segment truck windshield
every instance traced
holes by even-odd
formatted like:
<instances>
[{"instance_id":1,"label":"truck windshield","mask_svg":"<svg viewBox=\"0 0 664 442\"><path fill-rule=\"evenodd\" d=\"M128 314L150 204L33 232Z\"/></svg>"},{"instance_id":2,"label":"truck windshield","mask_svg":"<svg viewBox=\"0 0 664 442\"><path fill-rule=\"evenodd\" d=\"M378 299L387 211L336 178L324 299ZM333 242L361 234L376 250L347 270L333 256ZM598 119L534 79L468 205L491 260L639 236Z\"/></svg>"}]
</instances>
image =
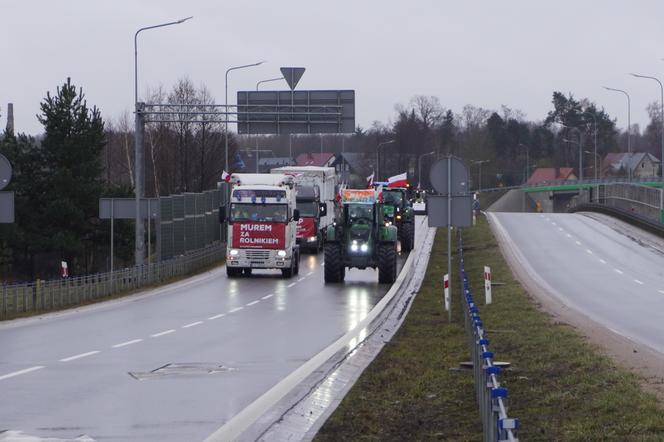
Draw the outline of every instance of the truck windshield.
<instances>
[{"instance_id":1,"label":"truck windshield","mask_svg":"<svg viewBox=\"0 0 664 442\"><path fill-rule=\"evenodd\" d=\"M393 205L400 206L402 202L402 196L401 192L389 191L384 191L383 194L384 192L383 198L385 203Z\"/></svg>"},{"instance_id":2,"label":"truck windshield","mask_svg":"<svg viewBox=\"0 0 664 442\"><path fill-rule=\"evenodd\" d=\"M261 204L239 203L231 204L231 222L247 221L270 222L278 222L280 223L287 222L287 205L283 204Z\"/></svg>"},{"instance_id":3,"label":"truck windshield","mask_svg":"<svg viewBox=\"0 0 664 442\"><path fill-rule=\"evenodd\" d=\"M373 222L373 205L365 204L349 204L347 208L347 213L348 219L350 223L365 223L369 224Z\"/></svg>"},{"instance_id":4,"label":"truck windshield","mask_svg":"<svg viewBox=\"0 0 664 442\"><path fill-rule=\"evenodd\" d=\"M297 202L296 206L299 211L300 217L315 217L317 213L317 203L310 201L300 201L302 202Z\"/></svg>"}]
</instances>

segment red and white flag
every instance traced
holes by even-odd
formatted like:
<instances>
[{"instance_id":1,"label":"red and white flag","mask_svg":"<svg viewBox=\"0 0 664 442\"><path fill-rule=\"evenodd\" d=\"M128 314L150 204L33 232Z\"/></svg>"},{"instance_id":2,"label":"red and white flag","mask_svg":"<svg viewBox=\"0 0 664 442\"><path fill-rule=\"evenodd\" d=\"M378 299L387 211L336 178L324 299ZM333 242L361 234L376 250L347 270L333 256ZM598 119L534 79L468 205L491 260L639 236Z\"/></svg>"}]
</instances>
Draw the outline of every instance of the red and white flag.
<instances>
[{"instance_id":1,"label":"red and white flag","mask_svg":"<svg viewBox=\"0 0 664 442\"><path fill-rule=\"evenodd\" d=\"M404 173L390 177L388 179L388 187L406 187L408 183L407 178L407 174L405 171Z\"/></svg>"},{"instance_id":2,"label":"red and white flag","mask_svg":"<svg viewBox=\"0 0 664 442\"><path fill-rule=\"evenodd\" d=\"M366 178L368 188L372 188L373 187L374 177L374 173L372 172L373 173Z\"/></svg>"},{"instance_id":3,"label":"red and white flag","mask_svg":"<svg viewBox=\"0 0 664 442\"><path fill-rule=\"evenodd\" d=\"M68 266L66 261L61 261L61 274L62 278L66 278L69 277L68 270Z\"/></svg>"},{"instance_id":4,"label":"red and white flag","mask_svg":"<svg viewBox=\"0 0 664 442\"><path fill-rule=\"evenodd\" d=\"M225 182L230 182L231 178L231 174L225 171L225 170L222 172L221 179Z\"/></svg>"}]
</instances>

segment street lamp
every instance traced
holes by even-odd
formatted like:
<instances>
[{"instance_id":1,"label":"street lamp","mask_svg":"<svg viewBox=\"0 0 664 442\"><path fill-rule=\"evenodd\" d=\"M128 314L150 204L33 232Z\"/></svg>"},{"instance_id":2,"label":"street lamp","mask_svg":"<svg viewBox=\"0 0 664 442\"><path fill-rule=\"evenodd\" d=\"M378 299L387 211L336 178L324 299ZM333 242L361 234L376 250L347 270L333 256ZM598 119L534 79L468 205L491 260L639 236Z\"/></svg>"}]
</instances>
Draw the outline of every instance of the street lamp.
<instances>
[{"instance_id":1,"label":"street lamp","mask_svg":"<svg viewBox=\"0 0 664 442\"><path fill-rule=\"evenodd\" d=\"M628 138L628 156L630 160L632 155L631 142L631 100L629 95L626 91L619 89L603 86L605 90L617 92L624 94L627 98L628 112L628 126L627 130ZM631 168L628 162L628 181L632 181L632 172Z\"/></svg>"},{"instance_id":2,"label":"street lamp","mask_svg":"<svg viewBox=\"0 0 664 442\"><path fill-rule=\"evenodd\" d=\"M229 115L228 106L228 75L230 71L246 68L257 66L262 64L266 61L261 61L259 62L245 65L235 66L230 68L226 70L225 77L225 168L224 170L228 173L230 173L228 162L228 113Z\"/></svg>"},{"instance_id":3,"label":"street lamp","mask_svg":"<svg viewBox=\"0 0 664 442\"><path fill-rule=\"evenodd\" d=\"M579 181L583 181L583 163L582 159L583 157L582 152L581 131L576 128L572 127L572 129L577 129L579 132L579 141L577 142L573 140L565 138L564 137L562 141L578 145L579 149Z\"/></svg>"},{"instance_id":4,"label":"street lamp","mask_svg":"<svg viewBox=\"0 0 664 442\"><path fill-rule=\"evenodd\" d=\"M597 164L597 162L598 158L599 159L601 160L600 156L595 152L594 152L587 150L582 151L587 154L594 155L595 157L595 168ZM598 177L597 170L595 170L595 179L597 182Z\"/></svg>"},{"instance_id":5,"label":"street lamp","mask_svg":"<svg viewBox=\"0 0 664 442\"><path fill-rule=\"evenodd\" d=\"M661 137L661 160L660 164L662 165L661 174L662 184L663 186L660 192L660 222L664 223L664 87L661 81L655 77L636 74L632 73L631 75L635 77L640 78L650 79L655 81L659 84L660 88L661 96L661 111L660 117L662 118Z\"/></svg>"},{"instance_id":6,"label":"street lamp","mask_svg":"<svg viewBox=\"0 0 664 442\"><path fill-rule=\"evenodd\" d=\"M143 221L140 213L141 199L144 193L143 176L143 119L141 113L142 106L138 102L138 94L137 41L139 33L143 31L163 27L180 24L194 17L188 17L175 21L140 28L135 33L134 39L135 85L135 130L134 134L135 156L134 174L136 214L135 215L135 265L139 266L143 265L145 252ZM147 221L150 222L149 216Z\"/></svg>"},{"instance_id":7,"label":"street lamp","mask_svg":"<svg viewBox=\"0 0 664 442\"><path fill-rule=\"evenodd\" d=\"M377 145L376 152L376 175L375 180L378 181L379 179L379 151L380 147L386 145L395 143L395 140L390 140L388 141L382 142Z\"/></svg>"},{"instance_id":8,"label":"street lamp","mask_svg":"<svg viewBox=\"0 0 664 442\"><path fill-rule=\"evenodd\" d=\"M482 173L481 171L483 162L484 163L490 162L490 160L474 160L470 162L473 164L477 164L479 165L478 176L478 186L477 188L478 192L481 192L481 187L482 189L481 182Z\"/></svg>"},{"instance_id":9,"label":"street lamp","mask_svg":"<svg viewBox=\"0 0 664 442\"><path fill-rule=\"evenodd\" d=\"M256 91L260 90L259 89L259 85L264 83L277 81L282 80L284 80L284 77L277 77L279 78L274 78L262 80L257 82L256 85Z\"/></svg>"},{"instance_id":10,"label":"street lamp","mask_svg":"<svg viewBox=\"0 0 664 442\"><path fill-rule=\"evenodd\" d=\"M421 162L422 158L426 156L435 154L435 151L431 151L431 152L426 153L419 156L418 161L418 189L421 189Z\"/></svg>"}]
</instances>

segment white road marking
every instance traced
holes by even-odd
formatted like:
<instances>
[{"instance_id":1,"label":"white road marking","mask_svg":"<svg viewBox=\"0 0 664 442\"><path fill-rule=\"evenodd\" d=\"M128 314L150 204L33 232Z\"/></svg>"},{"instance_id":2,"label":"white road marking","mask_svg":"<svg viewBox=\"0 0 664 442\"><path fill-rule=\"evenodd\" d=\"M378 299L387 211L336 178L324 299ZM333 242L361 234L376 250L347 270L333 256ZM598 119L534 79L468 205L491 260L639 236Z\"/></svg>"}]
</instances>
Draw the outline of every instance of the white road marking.
<instances>
[{"instance_id":1,"label":"white road marking","mask_svg":"<svg viewBox=\"0 0 664 442\"><path fill-rule=\"evenodd\" d=\"M112 348L119 348L137 343L143 341L143 339L136 339L132 340L117 344L113 345L112 344Z\"/></svg>"},{"instance_id":2,"label":"white road marking","mask_svg":"<svg viewBox=\"0 0 664 442\"><path fill-rule=\"evenodd\" d=\"M572 238L572 235L568 233L567 234L566 233L567 237Z\"/></svg>"},{"instance_id":3,"label":"white road marking","mask_svg":"<svg viewBox=\"0 0 664 442\"><path fill-rule=\"evenodd\" d=\"M614 268L614 271L619 274L623 274L623 271L619 270L621 269Z\"/></svg>"},{"instance_id":4,"label":"white road marking","mask_svg":"<svg viewBox=\"0 0 664 442\"><path fill-rule=\"evenodd\" d=\"M301 282L305 280L304 279L306 278L302 277L298 279L297 282Z\"/></svg>"},{"instance_id":5,"label":"white road marking","mask_svg":"<svg viewBox=\"0 0 664 442\"><path fill-rule=\"evenodd\" d=\"M313 275L315 273L312 271L310 272L309 273L308 271L307 276Z\"/></svg>"},{"instance_id":6,"label":"white road marking","mask_svg":"<svg viewBox=\"0 0 664 442\"><path fill-rule=\"evenodd\" d=\"M2 380L28 373L41 369L45 368L45 366L34 366L29 368L10 373L3 375L0 376L0 380Z\"/></svg>"},{"instance_id":7,"label":"white road marking","mask_svg":"<svg viewBox=\"0 0 664 442\"><path fill-rule=\"evenodd\" d=\"M246 304L246 306L252 306L260 302L260 300L257 300L253 301L249 303Z\"/></svg>"},{"instance_id":8,"label":"white road marking","mask_svg":"<svg viewBox=\"0 0 664 442\"><path fill-rule=\"evenodd\" d=\"M67 362L83 358L94 355L95 354L100 353L100 351L92 351L84 353L83 353L69 357L58 360L61 362Z\"/></svg>"},{"instance_id":9,"label":"white road marking","mask_svg":"<svg viewBox=\"0 0 664 442\"><path fill-rule=\"evenodd\" d=\"M550 223L554 226L558 225L554 222L552 222Z\"/></svg>"},{"instance_id":10,"label":"white road marking","mask_svg":"<svg viewBox=\"0 0 664 442\"><path fill-rule=\"evenodd\" d=\"M261 299L266 300L274 296L274 294L269 294L267 295L262 297Z\"/></svg>"},{"instance_id":11,"label":"white road marking","mask_svg":"<svg viewBox=\"0 0 664 442\"><path fill-rule=\"evenodd\" d=\"M586 251L587 253L592 255L593 253L590 249L586 249Z\"/></svg>"},{"instance_id":12,"label":"white road marking","mask_svg":"<svg viewBox=\"0 0 664 442\"><path fill-rule=\"evenodd\" d=\"M558 230L562 232L564 232L564 229L562 227L558 227Z\"/></svg>"},{"instance_id":13,"label":"white road marking","mask_svg":"<svg viewBox=\"0 0 664 442\"><path fill-rule=\"evenodd\" d=\"M607 262L605 260L601 259L598 260L603 264L606 264Z\"/></svg>"},{"instance_id":14,"label":"white road marking","mask_svg":"<svg viewBox=\"0 0 664 442\"><path fill-rule=\"evenodd\" d=\"M202 321L195 321L197 322L190 323L183 326L182 327L183 329L193 327L199 325L203 323Z\"/></svg>"},{"instance_id":15,"label":"white road marking","mask_svg":"<svg viewBox=\"0 0 664 442\"><path fill-rule=\"evenodd\" d=\"M634 279L634 282L640 285L644 285L644 282L641 281L637 279Z\"/></svg>"},{"instance_id":16,"label":"white road marking","mask_svg":"<svg viewBox=\"0 0 664 442\"><path fill-rule=\"evenodd\" d=\"M581 242L578 241L578 240L574 242L576 243L576 244L580 246L581 246Z\"/></svg>"},{"instance_id":17,"label":"white road marking","mask_svg":"<svg viewBox=\"0 0 664 442\"><path fill-rule=\"evenodd\" d=\"M151 337L155 338L158 337L166 335L172 333L173 333L177 330L171 329L151 335Z\"/></svg>"},{"instance_id":18,"label":"white road marking","mask_svg":"<svg viewBox=\"0 0 664 442\"><path fill-rule=\"evenodd\" d=\"M290 288L296 285L296 282L294 282L290 284L286 287Z\"/></svg>"},{"instance_id":19,"label":"white road marking","mask_svg":"<svg viewBox=\"0 0 664 442\"><path fill-rule=\"evenodd\" d=\"M664 290L659 290L657 291L661 294L664 294Z\"/></svg>"},{"instance_id":20,"label":"white road marking","mask_svg":"<svg viewBox=\"0 0 664 442\"><path fill-rule=\"evenodd\" d=\"M243 307L237 307L229 311L229 313L233 313L239 311L243 309Z\"/></svg>"},{"instance_id":21,"label":"white road marking","mask_svg":"<svg viewBox=\"0 0 664 442\"><path fill-rule=\"evenodd\" d=\"M225 313L220 313L222 314L218 314L207 318L209 320L214 320L222 317L225 316Z\"/></svg>"}]
</instances>

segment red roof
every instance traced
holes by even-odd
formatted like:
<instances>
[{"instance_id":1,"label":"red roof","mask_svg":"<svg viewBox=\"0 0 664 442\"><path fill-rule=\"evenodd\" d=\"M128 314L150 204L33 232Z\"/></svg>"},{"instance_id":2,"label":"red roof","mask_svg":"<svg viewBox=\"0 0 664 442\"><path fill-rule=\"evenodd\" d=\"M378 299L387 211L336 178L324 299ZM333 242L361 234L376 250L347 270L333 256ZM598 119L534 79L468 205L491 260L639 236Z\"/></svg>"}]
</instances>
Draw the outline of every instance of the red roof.
<instances>
[{"instance_id":1,"label":"red roof","mask_svg":"<svg viewBox=\"0 0 664 442\"><path fill-rule=\"evenodd\" d=\"M545 182L553 182L577 179L573 168L536 168L527 181L528 184L537 184Z\"/></svg>"},{"instance_id":2,"label":"red roof","mask_svg":"<svg viewBox=\"0 0 664 442\"><path fill-rule=\"evenodd\" d=\"M334 157L334 153L327 153L305 153L301 154L296 157L296 166L317 166L319 167L328 166L333 162Z\"/></svg>"}]
</instances>

